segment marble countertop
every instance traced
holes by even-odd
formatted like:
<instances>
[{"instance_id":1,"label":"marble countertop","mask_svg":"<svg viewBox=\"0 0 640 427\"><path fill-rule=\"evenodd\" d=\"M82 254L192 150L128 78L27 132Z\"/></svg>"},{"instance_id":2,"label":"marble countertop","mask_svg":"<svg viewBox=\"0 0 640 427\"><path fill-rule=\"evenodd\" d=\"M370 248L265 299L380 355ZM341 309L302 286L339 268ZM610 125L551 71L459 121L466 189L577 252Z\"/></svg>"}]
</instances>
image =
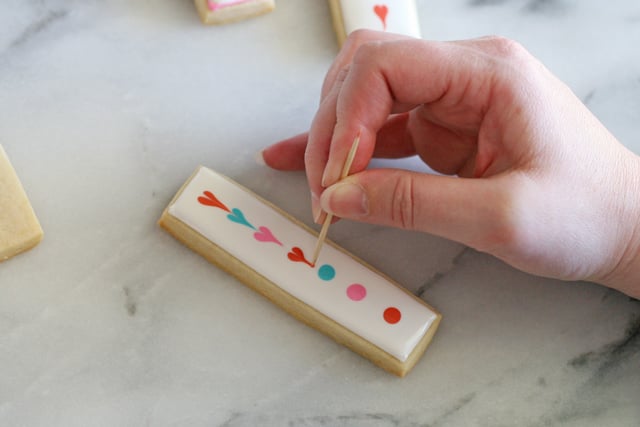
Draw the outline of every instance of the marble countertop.
<instances>
[{"instance_id":1,"label":"marble countertop","mask_svg":"<svg viewBox=\"0 0 640 427\"><path fill-rule=\"evenodd\" d=\"M278 0L275 13L224 27L201 26L191 1L4 0L0 18L0 138L25 187L45 231L44 241L33 250L0 265L0 426L640 426L640 302L590 283L566 283L526 275L484 254L436 237L343 221L331 228L330 238L394 278L441 311L445 317L431 346L413 371L404 379L396 378L294 319L175 241L155 225L159 215L178 188L199 163L217 169L311 225L308 191L303 173L279 173L257 165L252 156L265 145L306 129L316 108L322 78L338 49L325 0ZM423 37L444 40L498 34L517 39L566 81L622 142L640 154L640 2L631 0L417 0ZM399 167L419 167L414 159L397 163Z\"/></svg>"}]
</instances>

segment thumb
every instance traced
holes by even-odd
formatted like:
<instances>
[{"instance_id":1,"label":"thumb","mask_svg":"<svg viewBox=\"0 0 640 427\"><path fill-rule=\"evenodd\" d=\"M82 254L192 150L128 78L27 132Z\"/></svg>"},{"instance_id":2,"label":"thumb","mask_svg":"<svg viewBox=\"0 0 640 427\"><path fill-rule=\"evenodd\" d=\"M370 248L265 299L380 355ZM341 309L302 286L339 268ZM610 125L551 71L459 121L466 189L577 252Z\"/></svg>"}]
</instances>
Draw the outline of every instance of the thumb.
<instances>
[{"instance_id":1,"label":"thumb","mask_svg":"<svg viewBox=\"0 0 640 427\"><path fill-rule=\"evenodd\" d=\"M376 224L426 232L457 241L476 248L485 246L491 239L491 235L498 232L495 228L500 224L496 217L495 206L501 206L498 202L500 198L496 186L486 179L471 179L433 175L402 170L390 169L378 169L364 171L350 176L329 187L323 192L320 201L323 210L338 217Z\"/></svg>"}]
</instances>

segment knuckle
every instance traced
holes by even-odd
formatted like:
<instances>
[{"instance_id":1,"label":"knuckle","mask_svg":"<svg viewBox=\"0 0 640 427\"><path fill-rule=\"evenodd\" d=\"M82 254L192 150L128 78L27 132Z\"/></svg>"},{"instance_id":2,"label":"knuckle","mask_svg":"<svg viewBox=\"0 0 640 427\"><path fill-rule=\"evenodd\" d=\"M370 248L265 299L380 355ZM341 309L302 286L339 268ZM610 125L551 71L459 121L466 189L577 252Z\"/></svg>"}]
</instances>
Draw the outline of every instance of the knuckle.
<instances>
[{"instance_id":1,"label":"knuckle","mask_svg":"<svg viewBox=\"0 0 640 427\"><path fill-rule=\"evenodd\" d=\"M532 227L527 225L529 223L527 203L520 191L516 189L508 189L502 193L492 208L492 220L485 229L483 240L486 246L484 249L490 252L504 253L506 256L509 252L518 251L524 247L528 247L535 238L532 234Z\"/></svg>"},{"instance_id":2,"label":"knuckle","mask_svg":"<svg viewBox=\"0 0 640 427\"><path fill-rule=\"evenodd\" d=\"M488 40L493 50L497 56L508 59L511 58L520 58L525 51L524 47L519 43L511 39L499 36L491 36Z\"/></svg>"},{"instance_id":3,"label":"knuckle","mask_svg":"<svg viewBox=\"0 0 640 427\"><path fill-rule=\"evenodd\" d=\"M414 180L409 177L399 177L396 181L392 191L391 208L391 219L393 223L399 225L401 228L411 230L415 229L416 210L415 199L415 185Z\"/></svg>"},{"instance_id":4,"label":"knuckle","mask_svg":"<svg viewBox=\"0 0 640 427\"><path fill-rule=\"evenodd\" d=\"M343 46L343 50L350 50L355 49L364 43L370 40L375 37L376 33L375 31L364 29L357 29L349 34Z\"/></svg>"},{"instance_id":5,"label":"knuckle","mask_svg":"<svg viewBox=\"0 0 640 427\"><path fill-rule=\"evenodd\" d=\"M329 94L333 92L339 91L347 77L351 68L351 64L347 64L338 70L336 74L330 74L332 75L327 77L323 83L321 91L321 103L328 98Z\"/></svg>"},{"instance_id":6,"label":"knuckle","mask_svg":"<svg viewBox=\"0 0 640 427\"><path fill-rule=\"evenodd\" d=\"M351 66L352 65L348 64L347 65L340 69L336 77L334 85L335 87L335 84L342 84L346 79L349 73Z\"/></svg>"},{"instance_id":7,"label":"knuckle","mask_svg":"<svg viewBox=\"0 0 640 427\"><path fill-rule=\"evenodd\" d=\"M354 54L353 59L353 64L361 64L366 63L376 57L383 43L382 41L367 41L358 46L358 47Z\"/></svg>"},{"instance_id":8,"label":"knuckle","mask_svg":"<svg viewBox=\"0 0 640 427\"><path fill-rule=\"evenodd\" d=\"M323 83L321 92L322 98L326 97L331 90L343 83L350 71L352 64L367 56L369 54L363 52L368 51L367 45L375 42L377 33L370 30L359 29L350 33L334 63L327 74Z\"/></svg>"}]
</instances>

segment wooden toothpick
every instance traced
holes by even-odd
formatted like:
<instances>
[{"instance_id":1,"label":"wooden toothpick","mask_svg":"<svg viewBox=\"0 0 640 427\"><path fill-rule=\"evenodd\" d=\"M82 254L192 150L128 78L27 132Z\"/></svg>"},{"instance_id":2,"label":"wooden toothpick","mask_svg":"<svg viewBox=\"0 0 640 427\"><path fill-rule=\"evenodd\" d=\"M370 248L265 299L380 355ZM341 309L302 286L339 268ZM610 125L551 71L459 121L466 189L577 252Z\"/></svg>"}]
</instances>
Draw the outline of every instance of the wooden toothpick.
<instances>
[{"instance_id":1,"label":"wooden toothpick","mask_svg":"<svg viewBox=\"0 0 640 427\"><path fill-rule=\"evenodd\" d=\"M318 237L318 239L312 259L311 264L315 266L326 237L333 218L333 214L327 213L326 217ZM353 143L343 167L340 179L341 180L347 177L355 156L359 143L360 137L360 133L359 131Z\"/></svg>"}]
</instances>

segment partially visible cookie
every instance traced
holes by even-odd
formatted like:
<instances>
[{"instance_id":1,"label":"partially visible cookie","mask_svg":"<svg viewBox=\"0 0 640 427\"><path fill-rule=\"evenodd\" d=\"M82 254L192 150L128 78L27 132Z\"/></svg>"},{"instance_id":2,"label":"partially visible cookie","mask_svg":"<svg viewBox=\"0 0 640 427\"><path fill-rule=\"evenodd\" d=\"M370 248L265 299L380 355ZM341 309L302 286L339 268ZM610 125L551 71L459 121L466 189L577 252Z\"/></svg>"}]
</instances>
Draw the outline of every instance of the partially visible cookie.
<instances>
[{"instance_id":1,"label":"partially visible cookie","mask_svg":"<svg viewBox=\"0 0 640 427\"><path fill-rule=\"evenodd\" d=\"M195 0L195 4L201 19L206 24L223 24L238 21L270 12L275 8L275 0Z\"/></svg>"},{"instance_id":2,"label":"partially visible cookie","mask_svg":"<svg viewBox=\"0 0 640 427\"><path fill-rule=\"evenodd\" d=\"M421 37L416 8L415 0L329 0L335 31L340 45L342 45L348 35L358 29L369 29L405 35L417 38Z\"/></svg>"},{"instance_id":3,"label":"partially visible cookie","mask_svg":"<svg viewBox=\"0 0 640 427\"><path fill-rule=\"evenodd\" d=\"M24 190L2 146L0 146L0 262L10 258L33 247L39 243L43 236L43 232Z\"/></svg>"}]
</instances>

